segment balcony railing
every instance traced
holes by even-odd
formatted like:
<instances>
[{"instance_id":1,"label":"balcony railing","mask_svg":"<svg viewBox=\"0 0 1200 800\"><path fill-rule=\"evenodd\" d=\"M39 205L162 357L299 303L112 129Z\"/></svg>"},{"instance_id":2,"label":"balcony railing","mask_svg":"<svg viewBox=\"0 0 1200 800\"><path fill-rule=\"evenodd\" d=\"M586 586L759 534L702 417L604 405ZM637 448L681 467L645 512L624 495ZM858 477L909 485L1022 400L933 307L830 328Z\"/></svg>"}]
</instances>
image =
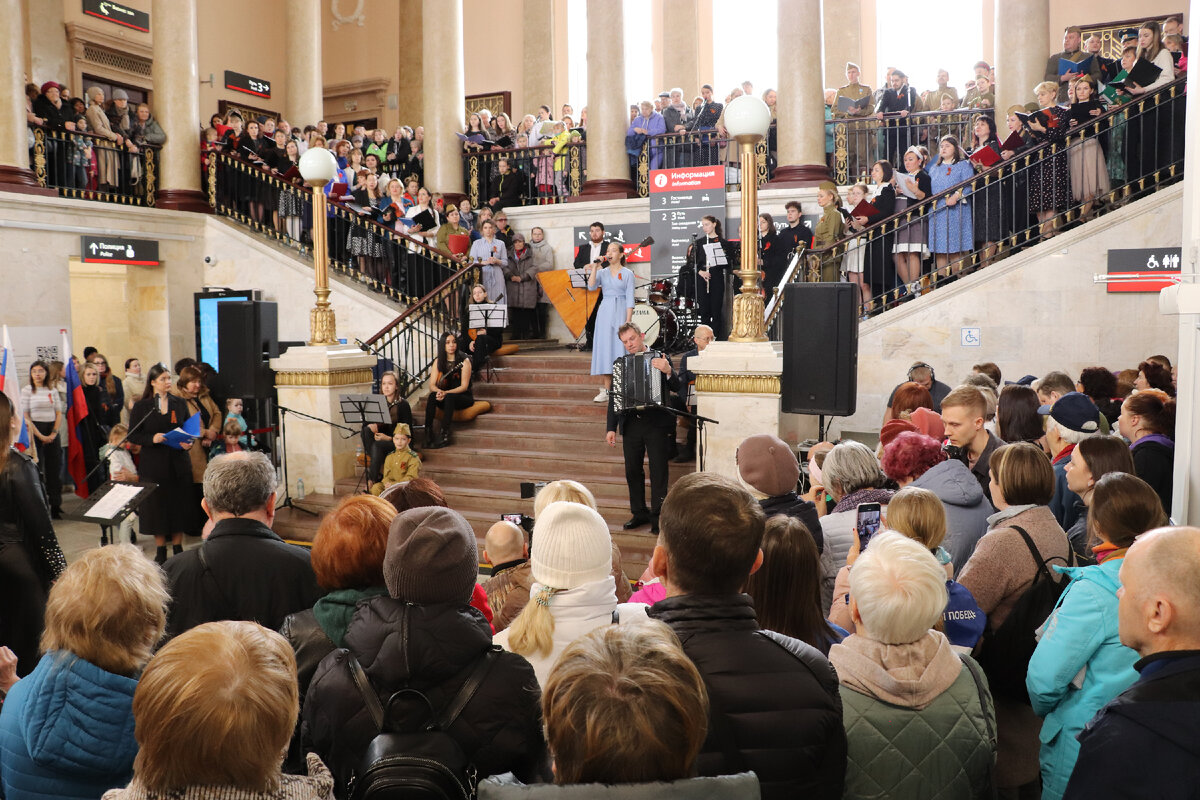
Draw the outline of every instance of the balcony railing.
<instances>
[{"instance_id":1,"label":"balcony railing","mask_svg":"<svg viewBox=\"0 0 1200 800\"><path fill-rule=\"evenodd\" d=\"M161 148L153 145L137 145L137 153L100 135L31 125L32 140L31 165L40 186L55 189L63 197L154 207L157 188L158 158Z\"/></svg>"},{"instance_id":2,"label":"balcony railing","mask_svg":"<svg viewBox=\"0 0 1200 800\"><path fill-rule=\"evenodd\" d=\"M377 222L349 204L331 199L328 204L328 256L330 268L402 304L413 304L459 271L462 267L450 254ZM209 204L215 211L305 255L311 255L312 192L310 188L284 180L278 172L225 153L209 153L207 179Z\"/></svg>"},{"instance_id":3,"label":"balcony railing","mask_svg":"<svg viewBox=\"0 0 1200 800\"><path fill-rule=\"evenodd\" d=\"M831 120L825 123L827 135L832 134L833 148L831 168L833 179L840 187L868 181L873 163L885 158L898 168L902 163L903 153L910 145L922 145L928 148L932 158L936 158L937 143L943 135L952 135L965 144L971 137L972 120L979 114L995 115L991 109L917 113L902 117L897 114L886 114L882 119L872 116Z\"/></svg>"},{"instance_id":4,"label":"balcony railing","mask_svg":"<svg viewBox=\"0 0 1200 800\"><path fill-rule=\"evenodd\" d=\"M790 280L858 279L868 294L862 308L863 315L877 314L1060 233L1064 229L1116 209L1129 202L1183 178L1186 85L1181 79L1093 118L1044 143L1028 147L989 169L977 172L969 179L906 207L827 246L807 252ZM769 322L777 322L783 294L778 289ZM914 242L912 255L893 252L896 243ZM947 198L962 191L961 205L947 206ZM1094 170L1103 164L1103 179Z\"/></svg>"}]
</instances>

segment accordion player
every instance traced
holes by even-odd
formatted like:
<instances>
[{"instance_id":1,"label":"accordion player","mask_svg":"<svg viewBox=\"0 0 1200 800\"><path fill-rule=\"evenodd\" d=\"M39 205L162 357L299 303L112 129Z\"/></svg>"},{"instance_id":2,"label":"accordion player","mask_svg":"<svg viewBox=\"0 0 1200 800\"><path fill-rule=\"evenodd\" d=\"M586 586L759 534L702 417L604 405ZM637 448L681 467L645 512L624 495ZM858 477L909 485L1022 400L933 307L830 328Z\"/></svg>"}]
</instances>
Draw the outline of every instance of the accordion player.
<instances>
[{"instance_id":1,"label":"accordion player","mask_svg":"<svg viewBox=\"0 0 1200 800\"><path fill-rule=\"evenodd\" d=\"M611 395L613 399L613 405L615 413L661 406L669 399L668 379L665 374L653 366L651 361L664 355L652 349L640 353L625 355L615 360L613 366Z\"/></svg>"}]
</instances>

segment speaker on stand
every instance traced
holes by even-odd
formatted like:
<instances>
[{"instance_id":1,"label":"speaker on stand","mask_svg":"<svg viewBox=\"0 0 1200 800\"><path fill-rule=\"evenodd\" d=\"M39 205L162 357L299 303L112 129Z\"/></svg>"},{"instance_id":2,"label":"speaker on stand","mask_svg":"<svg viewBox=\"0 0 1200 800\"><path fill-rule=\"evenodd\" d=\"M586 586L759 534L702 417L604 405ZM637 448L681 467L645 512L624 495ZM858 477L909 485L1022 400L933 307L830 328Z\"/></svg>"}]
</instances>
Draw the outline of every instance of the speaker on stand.
<instances>
[{"instance_id":1,"label":"speaker on stand","mask_svg":"<svg viewBox=\"0 0 1200 800\"><path fill-rule=\"evenodd\" d=\"M819 415L820 439L824 439L824 416L851 416L856 411L859 290L853 283L791 283L784 286L783 323L783 361L781 410L786 413Z\"/></svg>"}]
</instances>

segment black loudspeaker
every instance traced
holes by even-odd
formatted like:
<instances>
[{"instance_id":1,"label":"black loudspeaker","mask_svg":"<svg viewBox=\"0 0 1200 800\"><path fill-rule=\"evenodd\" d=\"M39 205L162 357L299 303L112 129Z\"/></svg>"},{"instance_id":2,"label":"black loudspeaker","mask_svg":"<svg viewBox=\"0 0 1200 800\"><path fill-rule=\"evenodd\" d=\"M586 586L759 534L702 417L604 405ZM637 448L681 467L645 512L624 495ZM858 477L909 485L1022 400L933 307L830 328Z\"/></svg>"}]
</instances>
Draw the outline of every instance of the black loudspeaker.
<instances>
[{"instance_id":1,"label":"black loudspeaker","mask_svg":"<svg viewBox=\"0 0 1200 800\"><path fill-rule=\"evenodd\" d=\"M856 410L859 290L851 283L789 283L784 287L783 333L782 412L789 413L850 417Z\"/></svg>"},{"instance_id":2,"label":"black loudspeaker","mask_svg":"<svg viewBox=\"0 0 1200 800\"><path fill-rule=\"evenodd\" d=\"M273 391L273 377L268 362L269 358L278 356L277 317L277 303L262 301L226 301L218 304L218 344L219 374L225 397L262 398L271 396Z\"/></svg>"}]
</instances>

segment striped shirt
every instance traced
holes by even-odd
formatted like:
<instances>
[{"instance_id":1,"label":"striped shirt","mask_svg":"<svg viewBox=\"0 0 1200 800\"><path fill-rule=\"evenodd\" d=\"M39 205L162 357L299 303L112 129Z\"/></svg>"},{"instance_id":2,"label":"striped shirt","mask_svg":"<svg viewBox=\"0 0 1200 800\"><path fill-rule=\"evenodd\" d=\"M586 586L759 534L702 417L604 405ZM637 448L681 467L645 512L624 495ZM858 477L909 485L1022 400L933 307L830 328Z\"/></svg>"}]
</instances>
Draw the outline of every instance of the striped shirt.
<instances>
[{"instance_id":1,"label":"striped shirt","mask_svg":"<svg viewBox=\"0 0 1200 800\"><path fill-rule=\"evenodd\" d=\"M27 417L35 422L44 423L53 423L59 410L58 394L52 390L44 387L36 390L29 384L21 388L22 403Z\"/></svg>"}]
</instances>

